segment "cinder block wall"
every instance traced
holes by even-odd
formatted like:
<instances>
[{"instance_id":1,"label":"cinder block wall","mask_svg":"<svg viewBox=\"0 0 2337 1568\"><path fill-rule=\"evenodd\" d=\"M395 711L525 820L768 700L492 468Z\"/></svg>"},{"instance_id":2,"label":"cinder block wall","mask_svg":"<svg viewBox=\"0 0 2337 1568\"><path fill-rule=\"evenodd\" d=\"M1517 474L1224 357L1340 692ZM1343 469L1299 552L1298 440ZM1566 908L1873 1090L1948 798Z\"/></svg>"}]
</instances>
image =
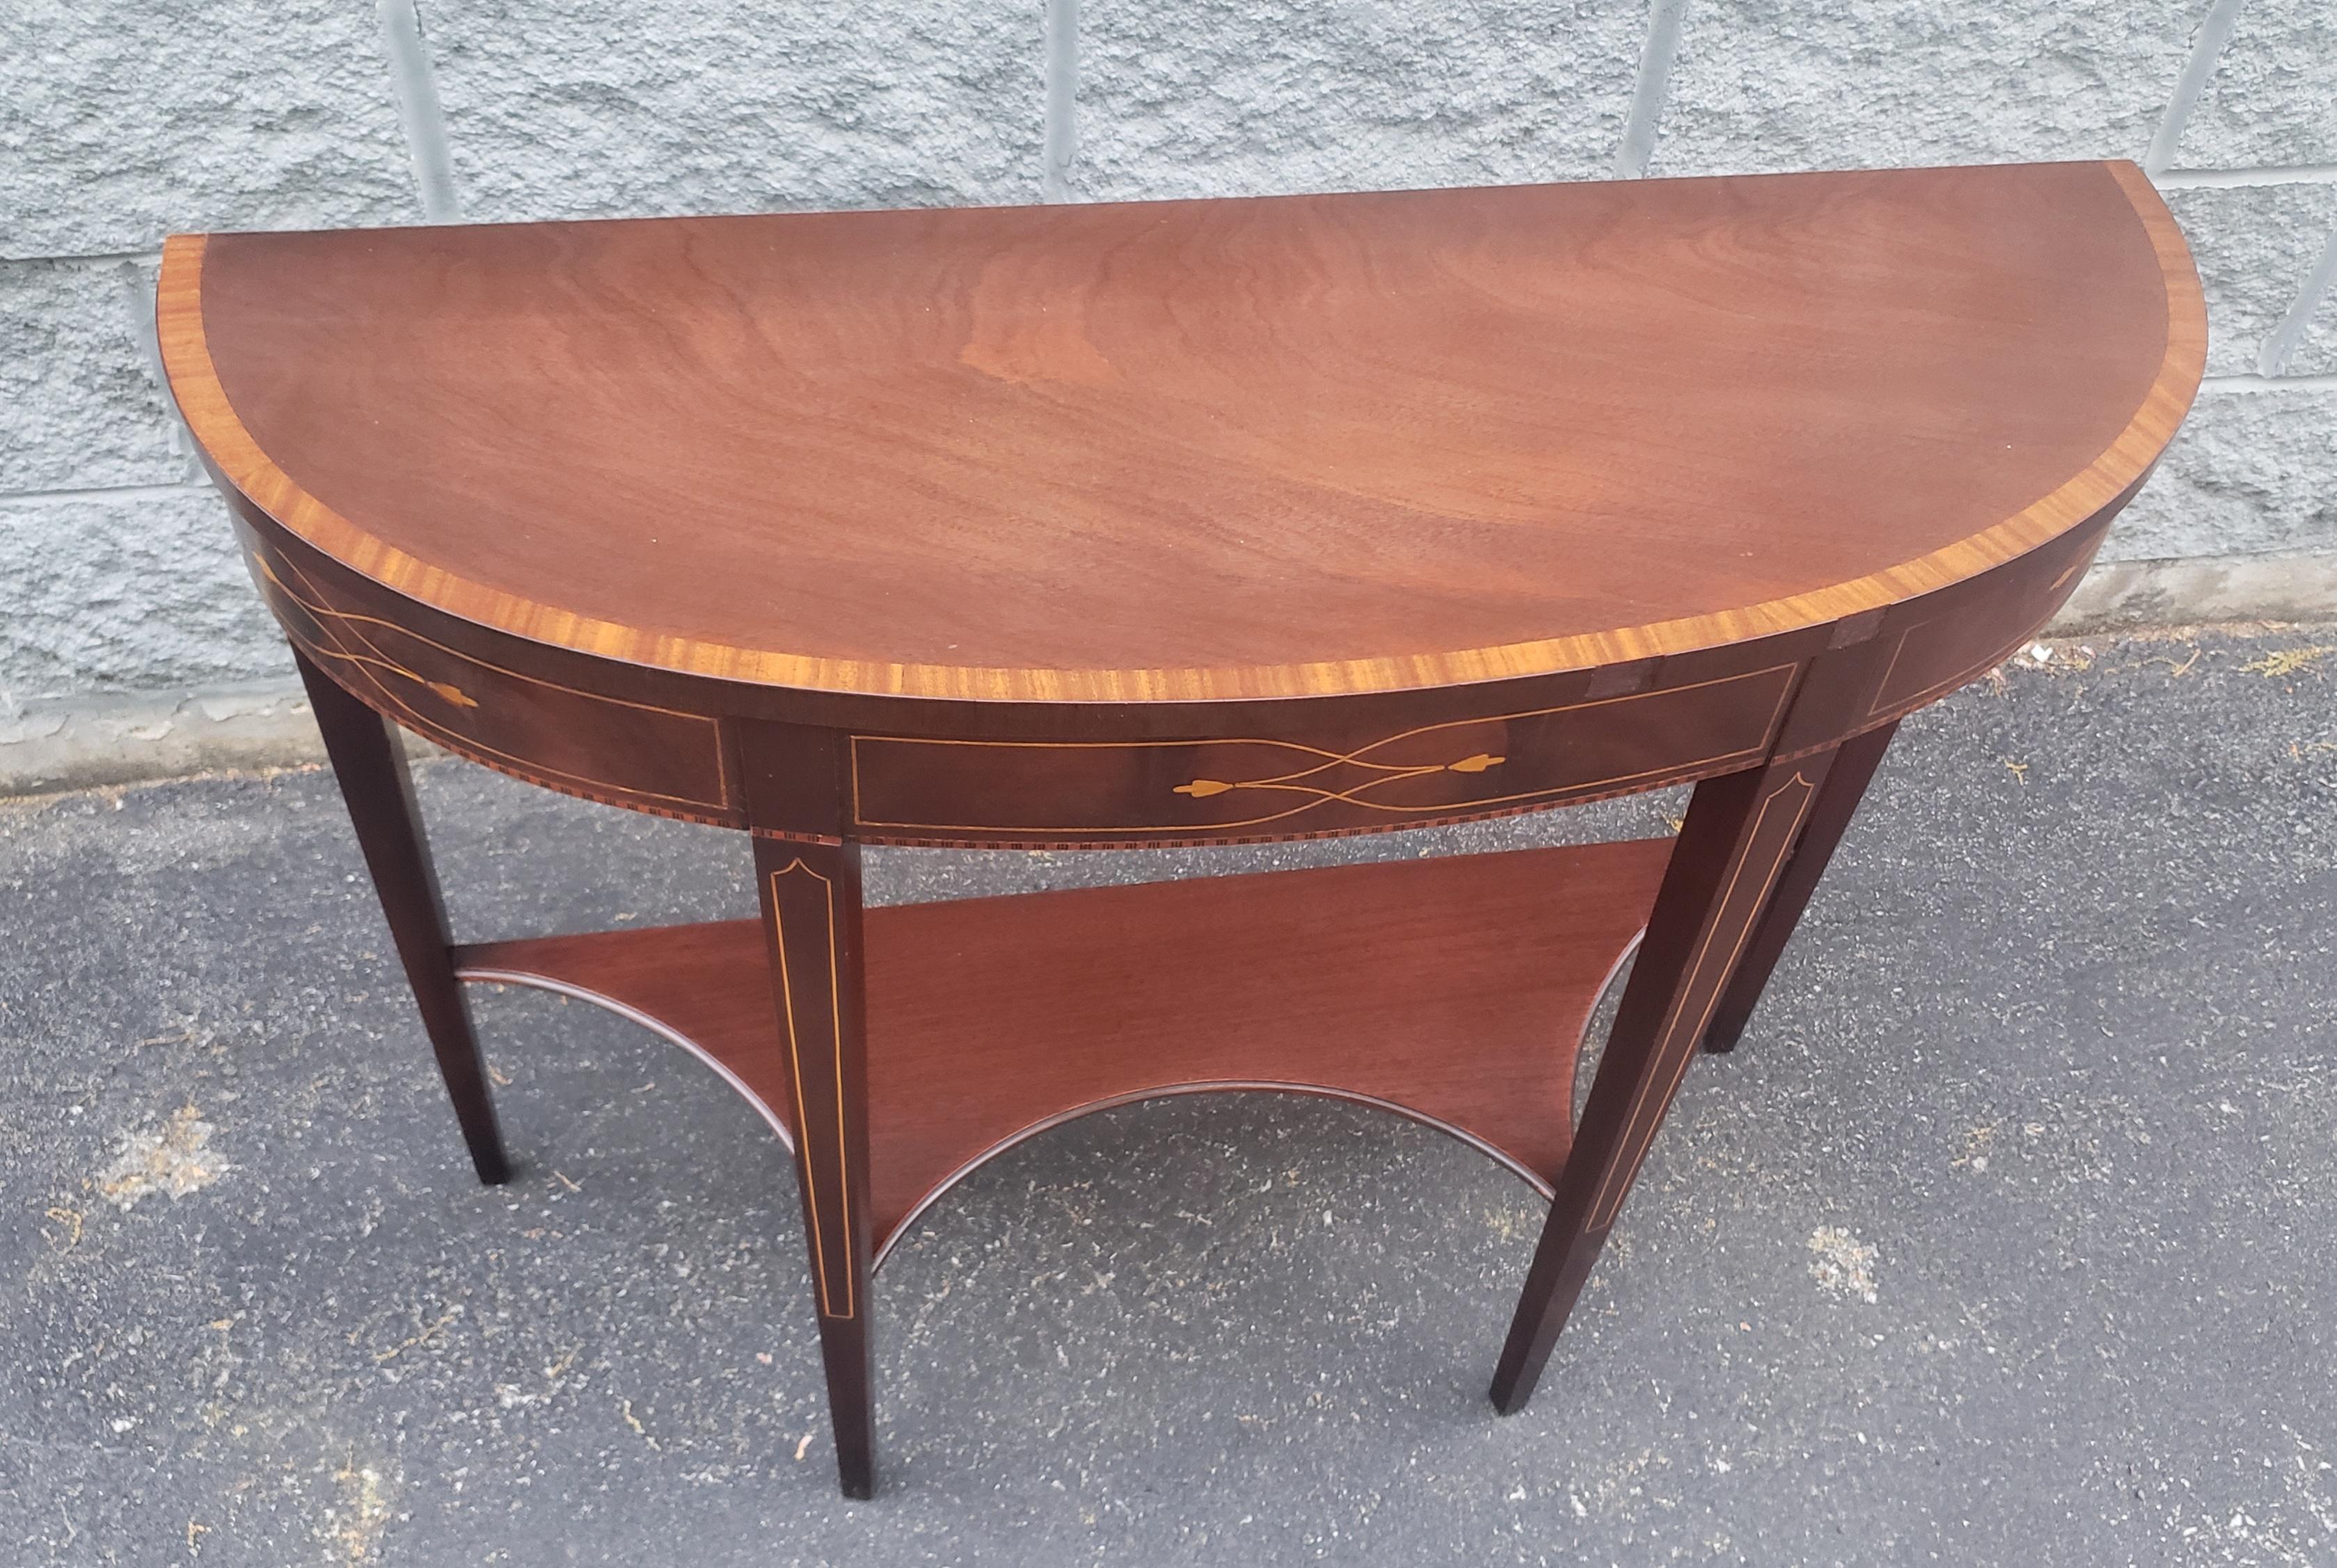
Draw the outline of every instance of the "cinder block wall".
<instances>
[{"instance_id":1,"label":"cinder block wall","mask_svg":"<svg viewBox=\"0 0 2337 1568\"><path fill-rule=\"evenodd\" d=\"M2314 0L864 0L859 4L564 0L14 0L0 8L0 745L29 713L111 692L167 693L288 679L288 662L233 558L223 508L202 485L160 387L149 312L160 240L170 230L1149 197L2103 156L2137 158L2156 177L2195 247L2212 302L2211 380L2184 436L2108 544L2107 558L2189 565L2110 570L2142 614L2247 611L2249 594L2337 610L2337 6ZM2204 596L2183 586L2244 580L2257 589Z\"/></svg>"}]
</instances>

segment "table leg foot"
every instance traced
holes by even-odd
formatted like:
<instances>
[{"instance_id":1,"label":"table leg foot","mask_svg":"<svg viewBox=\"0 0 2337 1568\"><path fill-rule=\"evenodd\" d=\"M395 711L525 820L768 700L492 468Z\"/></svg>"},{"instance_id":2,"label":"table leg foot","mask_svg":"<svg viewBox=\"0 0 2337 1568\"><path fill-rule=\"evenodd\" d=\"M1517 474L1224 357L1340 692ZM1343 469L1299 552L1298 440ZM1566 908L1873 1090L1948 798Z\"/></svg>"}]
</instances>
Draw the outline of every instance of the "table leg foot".
<instances>
[{"instance_id":1,"label":"table leg foot","mask_svg":"<svg viewBox=\"0 0 2337 1568\"><path fill-rule=\"evenodd\" d=\"M836 1445L838 1476L843 1495L863 1501L875 1494L872 1367L865 1313L852 1318L820 1317L819 1323L824 1367L831 1410L832 1428Z\"/></svg>"},{"instance_id":2,"label":"table leg foot","mask_svg":"<svg viewBox=\"0 0 2337 1568\"><path fill-rule=\"evenodd\" d=\"M471 1017L454 967L446 918L402 745L395 727L347 691L296 648L296 661L367 864L479 1179L484 1184L503 1184L511 1177Z\"/></svg>"},{"instance_id":3,"label":"table leg foot","mask_svg":"<svg viewBox=\"0 0 2337 1568\"><path fill-rule=\"evenodd\" d=\"M1899 727L1895 720L1843 743L1810 810L1798 841L1705 1034L1704 1050L1717 1054L1734 1050L1779 960Z\"/></svg>"},{"instance_id":4,"label":"table leg foot","mask_svg":"<svg viewBox=\"0 0 2337 1568\"><path fill-rule=\"evenodd\" d=\"M1707 780L1697 787L1653 910L1503 1348L1489 1394L1498 1411L1511 1415L1526 1406L1677 1087L1828 775L1832 753Z\"/></svg>"}]
</instances>

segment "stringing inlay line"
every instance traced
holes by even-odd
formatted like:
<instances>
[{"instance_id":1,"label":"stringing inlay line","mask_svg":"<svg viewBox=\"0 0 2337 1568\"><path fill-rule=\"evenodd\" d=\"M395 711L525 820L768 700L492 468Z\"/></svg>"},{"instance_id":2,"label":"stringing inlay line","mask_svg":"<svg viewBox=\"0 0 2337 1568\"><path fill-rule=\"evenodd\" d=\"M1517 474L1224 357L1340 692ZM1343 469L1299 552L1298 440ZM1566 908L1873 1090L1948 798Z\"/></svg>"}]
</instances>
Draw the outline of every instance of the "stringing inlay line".
<instances>
[{"instance_id":1,"label":"stringing inlay line","mask_svg":"<svg viewBox=\"0 0 2337 1568\"><path fill-rule=\"evenodd\" d=\"M807 1130L799 1139L800 1164L812 1218L811 1230L823 1314L836 1318L855 1316L854 1282L846 1253L841 1310L835 1308L831 1276L819 1225L816 1174L808 1132L810 1109L805 1093L801 1070L801 1048L784 926L780 878L799 871L820 883L826 906L826 936L828 961L831 1020L831 1063L836 1083L838 1209L840 1227L848 1240L851 1226L846 1164L848 1161L833 883L798 858L770 877L774 934L779 957L782 1013L787 1028L789 1063L796 1101L797 1128Z\"/></svg>"},{"instance_id":2,"label":"stringing inlay line","mask_svg":"<svg viewBox=\"0 0 2337 1568\"><path fill-rule=\"evenodd\" d=\"M1799 770L1763 799L1745 848L1715 910L1714 916L1667 1015L1650 1066L1629 1111L1624 1142L1625 1156L1610 1166L1591 1210L1587 1228L1596 1231L1610 1224L1652 1144L1655 1132L1695 1053L1695 1046L1718 1002L1725 981L1755 926L1762 900L1757 899L1737 922L1726 957L1715 972L1706 965L1723 931L1730 925L1729 910L1774 807L1787 794L1797 790L1775 857L1756 887L1765 890L1773 881L1794 843L1794 835L1815 789ZM1711 990L1697 1011L1695 1028L1677 1028L1690 1000L1709 980Z\"/></svg>"}]
</instances>

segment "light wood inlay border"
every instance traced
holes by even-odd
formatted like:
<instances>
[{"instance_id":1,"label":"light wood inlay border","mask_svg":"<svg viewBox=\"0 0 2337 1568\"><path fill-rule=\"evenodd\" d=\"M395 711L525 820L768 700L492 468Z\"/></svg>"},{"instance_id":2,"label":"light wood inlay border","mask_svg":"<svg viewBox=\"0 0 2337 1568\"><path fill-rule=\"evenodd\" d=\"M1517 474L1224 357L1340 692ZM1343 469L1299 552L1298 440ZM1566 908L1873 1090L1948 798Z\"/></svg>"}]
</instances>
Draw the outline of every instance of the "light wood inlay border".
<instances>
[{"instance_id":1,"label":"light wood inlay border","mask_svg":"<svg viewBox=\"0 0 2337 1568\"><path fill-rule=\"evenodd\" d=\"M1815 786L1799 770L1763 799L1748 836L1747 846L1716 902L1714 914L1665 1023L1654 1061L1629 1109L1619 1157L1609 1169L1591 1210L1588 1228L1596 1231L1610 1226L1653 1142L1654 1137L1724 992L1726 983L1755 926L1763 899L1757 896L1741 911L1735 908L1736 896L1779 802L1790 799L1775 848L1753 886L1757 895L1766 893L1793 848L1801 822L1816 793ZM1728 951L1716 965L1708 962L1725 938ZM1680 1027L1693 1005L1694 1026Z\"/></svg>"},{"instance_id":2,"label":"light wood inlay border","mask_svg":"<svg viewBox=\"0 0 2337 1568\"><path fill-rule=\"evenodd\" d=\"M2063 601L2061 591L2091 564L2100 544L2098 538L2080 553L2037 598L2036 621L2005 644L1976 662L1963 665L1912 694L1892 693L1890 681L1912 639L1949 617L1937 617L1910 625L1899 633L1864 717L1870 719L1893 712L1903 713L1927 704L1998 668L2035 638Z\"/></svg>"},{"instance_id":3,"label":"light wood inlay border","mask_svg":"<svg viewBox=\"0 0 2337 1568\"><path fill-rule=\"evenodd\" d=\"M325 630L339 629L357 641L365 653L317 646L283 625L287 637L321 662L351 664L410 728L490 766L514 770L535 781L540 774L581 789L724 813L736 809L718 720L710 716L617 698L560 684L480 660L383 618L331 607L326 595L296 564L283 563L313 599L287 584L265 554L247 552L268 585ZM455 731L414 709L371 672L376 664L446 698L440 686L393 660L361 630L360 623L378 626L439 652L456 662L595 704L639 710L705 726L711 749L719 798L713 800L663 793L552 769L538 760L506 752L479 739ZM456 706L477 710L481 704L459 690L449 687Z\"/></svg>"},{"instance_id":4,"label":"light wood inlay border","mask_svg":"<svg viewBox=\"0 0 2337 1568\"><path fill-rule=\"evenodd\" d=\"M1221 737L1134 741L1006 741L855 734L851 739L851 801L855 826L916 833L1037 834L1073 837L1103 833L1206 834L1274 824L1335 802L1413 818L1498 810L1502 807L1697 771L1764 756L1775 739L1794 689L1795 662L1671 687L1533 710L1447 720L1405 730L1344 753L1300 742L1264 738ZM1560 783L1476 799L1404 806L1371 801L1326 791L1280 810L1254 818L1154 824L1055 827L1013 823L986 825L909 822L869 818L861 810L861 745L962 747L998 750L1132 750L1227 746L1280 748L1331 760L1324 767L1347 762L1370 769L1384 766L1355 760L1403 740L1443 730L1546 718L1617 704L1653 701L1713 687L1784 676L1758 744L1623 775ZM1486 767L1457 768L1451 764L1402 770L1402 778L1443 772L1485 773L1492 764L1509 760L1488 758ZM1285 777L1299 779L1320 769ZM1393 782L1394 774L1374 783Z\"/></svg>"},{"instance_id":5,"label":"light wood inlay border","mask_svg":"<svg viewBox=\"0 0 2337 1568\"><path fill-rule=\"evenodd\" d=\"M2131 162L2102 165L2121 188L2159 262L2166 299L2165 348L2157 376L2122 430L2087 466L2019 512L1956 543L1854 580L1737 608L1593 633L1448 652L1249 667L1124 670L982 667L838 659L680 637L587 616L473 581L391 545L308 492L259 446L226 396L206 343L200 290L205 237L176 234L166 240L158 294L158 331L167 377L185 419L211 460L245 497L295 534L375 582L442 611L509 633L587 654L722 680L847 694L1036 702L1148 702L1382 692L1550 674L1705 649L1822 625L1946 588L2027 554L2097 514L2151 466L2188 410L2205 367L2206 328L2203 299L2186 243L2147 177Z\"/></svg>"},{"instance_id":6,"label":"light wood inlay border","mask_svg":"<svg viewBox=\"0 0 2337 1568\"><path fill-rule=\"evenodd\" d=\"M779 887L781 878L799 872L820 884L826 913L824 935L828 968L828 995L831 1030L828 1045L836 1090L837 1168L835 1172L841 1232L848 1237L851 1228L850 1185L845 1165L848 1145L842 1050L843 1040L834 882L797 858L771 876L772 918L781 980L780 1009L786 1026L786 1043L796 1103L796 1126L807 1127L811 1110L804 1089L802 1064L803 1046L797 1014L797 997L789 963ZM836 1307L836 1295L822 1236L826 1228L817 1221L819 1177L807 1135L800 1163L808 1203L814 1214L811 1229L823 1314L834 1318L852 1318L857 1311L849 1258L843 1273L842 1308Z\"/></svg>"}]
</instances>

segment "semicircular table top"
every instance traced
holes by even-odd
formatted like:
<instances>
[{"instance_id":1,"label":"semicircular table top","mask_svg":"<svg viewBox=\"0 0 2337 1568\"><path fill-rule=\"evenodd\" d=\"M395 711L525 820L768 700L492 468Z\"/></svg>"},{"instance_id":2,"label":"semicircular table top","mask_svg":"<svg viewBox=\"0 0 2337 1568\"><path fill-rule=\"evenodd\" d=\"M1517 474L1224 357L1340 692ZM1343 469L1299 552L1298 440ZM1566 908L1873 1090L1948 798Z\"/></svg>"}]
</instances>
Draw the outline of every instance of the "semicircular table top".
<instances>
[{"instance_id":1,"label":"semicircular table top","mask_svg":"<svg viewBox=\"0 0 2337 1568\"><path fill-rule=\"evenodd\" d=\"M1960 582L2055 538L2117 501L2156 461L2195 392L2205 345L2198 284L2179 230L2133 164L2095 162L1168 202L178 237L167 247L159 307L167 368L183 413L222 478L279 525L381 584L455 616L538 642L659 669L856 694L1109 701L1379 691L1563 671L1819 624Z\"/></svg>"}]
</instances>

